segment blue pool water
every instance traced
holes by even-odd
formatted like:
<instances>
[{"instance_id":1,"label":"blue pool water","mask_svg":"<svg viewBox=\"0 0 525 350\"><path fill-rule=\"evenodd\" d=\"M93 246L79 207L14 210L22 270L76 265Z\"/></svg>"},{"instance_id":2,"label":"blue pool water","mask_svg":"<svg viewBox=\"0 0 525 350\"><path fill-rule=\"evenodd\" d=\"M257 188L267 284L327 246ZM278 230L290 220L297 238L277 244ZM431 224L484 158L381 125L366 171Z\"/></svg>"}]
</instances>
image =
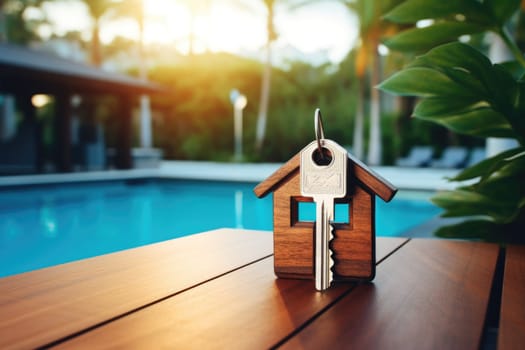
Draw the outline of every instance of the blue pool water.
<instances>
[{"instance_id":1,"label":"blue pool water","mask_svg":"<svg viewBox=\"0 0 525 350\"><path fill-rule=\"evenodd\" d=\"M257 199L253 193L254 183L211 182L172 180L142 180L138 181L119 181L92 183L49 185L0 190L0 277L76 260L218 228L227 227L266 230L272 230L272 196L262 199ZM389 204L377 199L376 231L379 236L395 236L412 227L425 221L439 213L439 209L423 198L415 199L407 198L400 193ZM300 220L307 220L314 217L315 206L307 206ZM345 221L341 217L343 210L337 210L336 221Z\"/></svg>"}]
</instances>

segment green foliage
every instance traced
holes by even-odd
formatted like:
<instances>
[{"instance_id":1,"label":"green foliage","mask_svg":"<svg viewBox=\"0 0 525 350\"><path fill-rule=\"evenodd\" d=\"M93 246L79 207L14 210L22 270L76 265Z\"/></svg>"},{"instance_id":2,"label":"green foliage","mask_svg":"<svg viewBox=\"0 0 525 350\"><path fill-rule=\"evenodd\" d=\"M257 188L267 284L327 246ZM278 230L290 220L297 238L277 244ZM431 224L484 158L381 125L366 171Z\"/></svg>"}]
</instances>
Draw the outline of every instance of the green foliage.
<instances>
[{"instance_id":1,"label":"green foliage","mask_svg":"<svg viewBox=\"0 0 525 350\"><path fill-rule=\"evenodd\" d=\"M385 41L385 44L392 49L402 51L424 51L430 49L436 45L448 42L462 35L473 34L484 31L484 27L474 24L459 22L440 22L428 27L416 28L407 30L392 38Z\"/></svg>"},{"instance_id":2,"label":"green foliage","mask_svg":"<svg viewBox=\"0 0 525 350\"><path fill-rule=\"evenodd\" d=\"M413 24L421 20L433 20L432 25L425 27L417 27L411 28L386 41L385 44L393 49L414 52L420 52L444 43L454 41L461 35L480 33L489 30L499 33L504 33L504 24L519 7L520 0L487 0L482 2L474 0L461 0L450 2L439 0L408 0L403 3L385 15L385 19L398 23Z\"/></svg>"},{"instance_id":3,"label":"green foliage","mask_svg":"<svg viewBox=\"0 0 525 350\"><path fill-rule=\"evenodd\" d=\"M508 34L505 24L519 8L520 0L495 1L460 0L450 3L433 0L408 0L386 15L387 19L401 23L414 23L422 19L434 19L433 25L423 28L411 28L388 40L386 44L392 48L412 52L431 49L381 83L380 88L394 94L419 97L419 101L414 111L415 117L442 125L458 133L478 137L502 137L516 139L520 146L487 159L464 170L450 180L455 181L469 180L471 184L460 186L457 190L438 193L432 201L444 209L443 217L467 217L466 221L439 229L436 234L443 237L480 238L490 241L511 242L525 242L525 220L525 82L524 78L525 62L522 54ZM494 64L483 54L471 46L457 41L459 35L483 32L489 30L499 35L515 55L517 61L504 64Z\"/></svg>"},{"instance_id":4,"label":"green foliage","mask_svg":"<svg viewBox=\"0 0 525 350\"><path fill-rule=\"evenodd\" d=\"M350 144L353 98L347 95L351 86L349 73L342 77L329 66L314 67L301 62L291 63L288 71L274 68L272 72L272 89L269 108L266 141L260 154L254 151L254 143L262 67L261 63L226 54L205 54L184 58L175 65L155 68L150 74L150 78L166 87L172 94L164 96L156 96L152 102L158 108L162 109L163 120L155 120L155 145L164 148L166 158L227 161L233 158L233 112L229 97L231 89L236 88L247 96L248 104L243 114L243 149L247 161L283 162L287 160L314 138L313 117L314 108L318 106L322 109L326 126L325 133L342 144Z\"/></svg>"},{"instance_id":5,"label":"green foliage","mask_svg":"<svg viewBox=\"0 0 525 350\"><path fill-rule=\"evenodd\" d=\"M325 121L325 134L345 146L352 144L353 130L357 94L354 74L355 50L338 66L326 65L317 67L301 62L292 62L286 70L274 68L272 72L272 84L267 129L267 137L260 153L254 151L254 143L262 67L261 63L225 54L213 54L195 55L190 58L178 58L171 66L159 66L149 73L151 79L167 87L171 94L164 96L154 96L152 102L154 108L160 112L154 120L155 145L164 149L165 158L174 159L184 159L230 161L233 153L233 112L229 97L230 90L235 87L248 97L248 105L244 111L243 140L245 160L257 162L285 162L314 138L313 123L313 112L315 107L321 107ZM442 127L418 121L408 123L405 119L401 120L398 114L390 112L383 115L381 119L384 148L383 160L387 164L392 164L401 152L406 152L413 144L432 144L440 148L452 140ZM369 126L367 117L364 128ZM368 134L364 134L366 143Z\"/></svg>"},{"instance_id":6,"label":"green foliage","mask_svg":"<svg viewBox=\"0 0 525 350\"><path fill-rule=\"evenodd\" d=\"M0 37L4 33L6 42L18 44L26 44L32 41L39 40L39 36L35 32L36 28L41 24L47 22L42 13L42 19L34 19L28 20L25 16L26 11L28 8L37 9L44 0L6 0L4 1L0 1L0 10L4 13L0 14ZM1 23L3 19L6 23ZM3 29L6 33L1 32Z\"/></svg>"}]
</instances>

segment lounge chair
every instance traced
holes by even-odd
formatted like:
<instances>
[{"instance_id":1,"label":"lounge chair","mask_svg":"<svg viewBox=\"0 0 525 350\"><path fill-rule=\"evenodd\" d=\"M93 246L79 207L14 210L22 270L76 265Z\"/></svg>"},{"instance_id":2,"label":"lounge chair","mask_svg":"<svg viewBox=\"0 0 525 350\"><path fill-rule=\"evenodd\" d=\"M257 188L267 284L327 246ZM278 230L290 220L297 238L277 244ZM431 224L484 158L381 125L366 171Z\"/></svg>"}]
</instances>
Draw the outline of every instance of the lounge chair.
<instances>
[{"instance_id":1,"label":"lounge chair","mask_svg":"<svg viewBox=\"0 0 525 350\"><path fill-rule=\"evenodd\" d=\"M469 167L481 161L486 158L486 149L483 147L477 147L479 148L474 148L470 153L468 160L465 166Z\"/></svg>"},{"instance_id":2,"label":"lounge chair","mask_svg":"<svg viewBox=\"0 0 525 350\"><path fill-rule=\"evenodd\" d=\"M444 151L440 159L435 160L431 162L430 166L434 168L459 168L464 166L466 162L468 155L468 149L461 147L447 147Z\"/></svg>"},{"instance_id":3,"label":"lounge chair","mask_svg":"<svg viewBox=\"0 0 525 350\"><path fill-rule=\"evenodd\" d=\"M411 150L408 156L403 158L396 159L396 166L405 167L421 167L428 166L432 159L433 149L429 146L414 146Z\"/></svg>"}]
</instances>

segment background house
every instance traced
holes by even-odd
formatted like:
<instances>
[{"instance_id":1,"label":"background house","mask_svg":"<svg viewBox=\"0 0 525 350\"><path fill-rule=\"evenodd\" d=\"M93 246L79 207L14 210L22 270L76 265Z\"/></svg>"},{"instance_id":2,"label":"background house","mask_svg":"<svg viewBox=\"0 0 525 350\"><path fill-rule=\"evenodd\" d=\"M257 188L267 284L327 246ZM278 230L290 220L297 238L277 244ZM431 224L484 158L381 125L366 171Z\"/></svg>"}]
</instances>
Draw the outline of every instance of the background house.
<instances>
[{"instance_id":1,"label":"background house","mask_svg":"<svg viewBox=\"0 0 525 350\"><path fill-rule=\"evenodd\" d=\"M45 53L9 44L0 44L0 107L0 173L31 173L43 171L45 163L50 163L52 169L61 172L73 171L75 163L90 164L101 167L105 164L106 149L103 130L92 115L97 103L97 97L108 96L114 100L114 119L116 132L114 166L121 169L132 168L132 109L138 102L138 95L159 93L163 90L157 85L136 78L104 71L94 67L64 59ZM50 135L53 143L47 155L43 143L44 131L36 115L35 96L40 94L51 95L54 100L53 120Z\"/></svg>"}]
</instances>

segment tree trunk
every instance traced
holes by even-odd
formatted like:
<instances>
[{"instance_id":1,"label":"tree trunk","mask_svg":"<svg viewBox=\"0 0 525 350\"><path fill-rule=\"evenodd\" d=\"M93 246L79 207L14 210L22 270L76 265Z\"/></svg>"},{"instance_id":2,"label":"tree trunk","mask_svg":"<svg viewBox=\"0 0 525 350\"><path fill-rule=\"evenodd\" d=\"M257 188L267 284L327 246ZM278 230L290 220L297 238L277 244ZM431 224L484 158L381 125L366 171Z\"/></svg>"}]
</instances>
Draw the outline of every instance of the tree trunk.
<instances>
[{"instance_id":1,"label":"tree trunk","mask_svg":"<svg viewBox=\"0 0 525 350\"><path fill-rule=\"evenodd\" d=\"M271 45L275 37L275 33L273 25L273 1L265 1L268 10L267 25L267 32L266 55L262 78L260 100L257 123L256 130L255 149L257 153L260 153L264 142L266 132L267 116L268 112L271 80L271 71L272 67L271 60Z\"/></svg>"},{"instance_id":2,"label":"tree trunk","mask_svg":"<svg viewBox=\"0 0 525 350\"><path fill-rule=\"evenodd\" d=\"M94 19L94 24L92 34L91 60L92 64L98 67L101 66L102 61L99 32L100 32L99 19Z\"/></svg>"},{"instance_id":3,"label":"tree trunk","mask_svg":"<svg viewBox=\"0 0 525 350\"><path fill-rule=\"evenodd\" d=\"M139 70L140 78L147 81L147 71L145 54L144 43L144 0L140 0L137 5L141 7L136 18L139 28Z\"/></svg>"},{"instance_id":4,"label":"tree trunk","mask_svg":"<svg viewBox=\"0 0 525 350\"><path fill-rule=\"evenodd\" d=\"M192 5L190 8L190 28L188 39L188 56L192 56L194 55L195 35L195 9Z\"/></svg>"},{"instance_id":5,"label":"tree trunk","mask_svg":"<svg viewBox=\"0 0 525 350\"><path fill-rule=\"evenodd\" d=\"M140 146L144 148L149 148L153 145L151 112L150 99L148 95L140 95ZM144 43L144 7L143 0L138 1L140 8L137 19L139 26L139 66L140 78L146 81L148 76L147 71Z\"/></svg>"},{"instance_id":6,"label":"tree trunk","mask_svg":"<svg viewBox=\"0 0 525 350\"><path fill-rule=\"evenodd\" d=\"M373 68L371 74L370 89L370 135L368 153L368 164L373 165L380 165L382 160L382 151L381 128L381 110L380 91L375 87L380 83L381 71L381 64L379 56L376 49L377 45L374 45Z\"/></svg>"},{"instance_id":7,"label":"tree trunk","mask_svg":"<svg viewBox=\"0 0 525 350\"><path fill-rule=\"evenodd\" d=\"M260 152L265 138L267 120L267 116L269 104L270 87L271 75L271 52L270 43L268 43L266 55L266 61L264 67L262 79L261 91L260 100L257 123L256 134L256 140L255 147L257 152Z\"/></svg>"},{"instance_id":8,"label":"tree trunk","mask_svg":"<svg viewBox=\"0 0 525 350\"><path fill-rule=\"evenodd\" d=\"M364 154L363 129L364 114L365 86L365 75L357 78L358 94L356 104L355 121L353 133L353 142L352 151L355 156L359 159L363 159Z\"/></svg>"}]
</instances>

